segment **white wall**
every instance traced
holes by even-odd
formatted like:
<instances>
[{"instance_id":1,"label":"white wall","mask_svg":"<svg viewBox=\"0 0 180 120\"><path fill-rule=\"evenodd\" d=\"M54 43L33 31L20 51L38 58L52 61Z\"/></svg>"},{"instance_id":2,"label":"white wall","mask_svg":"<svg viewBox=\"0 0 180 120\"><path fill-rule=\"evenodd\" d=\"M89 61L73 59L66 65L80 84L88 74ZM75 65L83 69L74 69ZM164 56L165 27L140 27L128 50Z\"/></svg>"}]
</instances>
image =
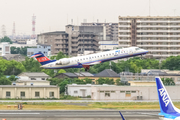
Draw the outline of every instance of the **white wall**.
<instances>
[{"instance_id":1,"label":"white wall","mask_svg":"<svg viewBox=\"0 0 180 120\"><path fill-rule=\"evenodd\" d=\"M92 93L91 98L95 100L136 100L137 96L142 96L143 100L158 100L157 91L157 90L156 86L124 86L108 87L99 87L93 86L92 89ZM178 91L180 88L180 86L165 86L171 98L171 99L175 100L179 100L180 99L180 95ZM135 93L131 93L131 95L129 96L126 95L126 92L124 93L119 92L122 91L136 91ZM105 93L110 93L110 96L105 96ZM103 91L105 92L102 92Z\"/></svg>"},{"instance_id":2,"label":"white wall","mask_svg":"<svg viewBox=\"0 0 180 120\"><path fill-rule=\"evenodd\" d=\"M91 95L91 86L85 86L87 85L82 86L74 85L68 85L67 89L68 87L68 95L74 96L78 96L83 97L83 91L85 92L85 96L84 97L86 97L90 95ZM75 92L76 90L77 92L78 93Z\"/></svg>"}]
</instances>

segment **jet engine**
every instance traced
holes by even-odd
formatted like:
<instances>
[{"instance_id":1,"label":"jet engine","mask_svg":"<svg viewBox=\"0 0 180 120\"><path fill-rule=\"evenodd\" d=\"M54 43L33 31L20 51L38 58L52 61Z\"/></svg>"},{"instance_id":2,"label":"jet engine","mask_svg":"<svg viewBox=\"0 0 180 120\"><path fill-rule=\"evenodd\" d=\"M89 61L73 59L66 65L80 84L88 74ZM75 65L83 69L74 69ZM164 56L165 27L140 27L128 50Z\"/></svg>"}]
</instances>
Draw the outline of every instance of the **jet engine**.
<instances>
[{"instance_id":1,"label":"jet engine","mask_svg":"<svg viewBox=\"0 0 180 120\"><path fill-rule=\"evenodd\" d=\"M58 60L59 61L55 64L58 65L66 65L70 63L70 60L68 58L65 58Z\"/></svg>"}]
</instances>

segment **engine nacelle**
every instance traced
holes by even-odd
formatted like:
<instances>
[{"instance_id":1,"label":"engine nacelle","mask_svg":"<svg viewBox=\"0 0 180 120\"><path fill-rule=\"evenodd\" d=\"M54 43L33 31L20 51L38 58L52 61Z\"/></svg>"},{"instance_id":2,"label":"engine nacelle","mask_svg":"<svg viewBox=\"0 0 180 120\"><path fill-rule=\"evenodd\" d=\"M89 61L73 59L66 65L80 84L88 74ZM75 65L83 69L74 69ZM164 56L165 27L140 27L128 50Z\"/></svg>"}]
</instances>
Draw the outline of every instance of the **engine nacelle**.
<instances>
[{"instance_id":1,"label":"engine nacelle","mask_svg":"<svg viewBox=\"0 0 180 120\"><path fill-rule=\"evenodd\" d=\"M55 64L58 65L66 65L70 63L70 60L68 58L65 58L58 60L59 61Z\"/></svg>"}]
</instances>

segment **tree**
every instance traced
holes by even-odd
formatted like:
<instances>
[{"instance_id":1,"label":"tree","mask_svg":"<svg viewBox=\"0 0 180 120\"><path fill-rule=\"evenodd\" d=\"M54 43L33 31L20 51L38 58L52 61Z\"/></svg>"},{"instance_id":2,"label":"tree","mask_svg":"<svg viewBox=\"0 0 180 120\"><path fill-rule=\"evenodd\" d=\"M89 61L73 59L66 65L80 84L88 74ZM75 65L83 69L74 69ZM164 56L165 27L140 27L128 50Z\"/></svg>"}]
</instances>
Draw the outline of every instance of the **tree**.
<instances>
[{"instance_id":1,"label":"tree","mask_svg":"<svg viewBox=\"0 0 180 120\"><path fill-rule=\"evenodd\" d=\"M39 72L43 69L39 67L42 65L36 60L34 58L30 58L26 57L24 62L23 60L22 62L23 66L24 66L26 71L29 72Z\"/></svg>"},{"instance_id":2,"label":"tree","mask_svg":"<svg viewBox=\"0 0 180 120\"><path fill-rule=\"evenodd\" d=\"M91 84L92 83L92 79L86 78L82 79L84 80L86 84Z\"/></svg>"},{"instance_id":3,"label":"tree","mask_svg":"<svg viewBox=\"0 0 180 120\"><path fill-rule=\"evenodd\" d=\"M121 85L121 83L120 79L116 79L116 83L115 81L116 85Z\"/></svg>"},{"instance_id":4,"label":"tree","mask_svg":"<svg viewBox=\"0 0 180 120\"><path fill-rule=\"evenodd\" d=\"M42 69L41 72L43 72L52 77L53 77L57 74L54 72L54 69Z\"/></svg>"},{"instance_id":5,"label":"tree","mask_svg":"<svg viewBox=\"0 0 180 120\"><path fill-rule=\"evenodd\" d=\"M25 68L22 63L18 62L14 60L9 61L5 60L7 61L3 64L6 64L7 68L5 72L4 70L4 75L16 75L20 74L20 73L25 71Z\"/></svg>"},{"instance_id":6,"label":"tree","mask_svg":"<svg viewBox=\"0 0 180 120\"><path fill-rule=\"evenodd\" d=\"M97 84L102 84L100 85L105 84L114 85L114 83L115 83L113 79L106 78L102 78L100 77L97 81L96 79Z\"/></svg>"},{"instance_id":7,"label":"tree","mask_svg":"<svg viewBox=\"0 0 180 120\"><path fill-rule=\"evenodd\" d=\"M7 78L5 76L1 76L0 79L0 85L11 85L11 81Z\"/></svg>"},{"instance_id":8,"label":"tree","mask_svg":"<svg viewBox=\"0 0 180 120\"><path fill-rule=\"evenodd\" d=\"M162 67L163 69L176 70L180 70L180 56L171 56L167 58L165 59L167 60L162 61Z\"/></svg>"},{"instance_id":9,"label":"tree","mask_svg":"<svg viewBox=\"0 0 180 120\"><path fill-rule=\"evenodd\" d=\"M6 60L1 58L0 59L0 76L4 75L4 71L7 69Z\"/></svg>"},{"instance_id":10,"label":"tree","mask_svg":"<svg viewBox=\"0 0 180 120\"><path fill-rule=\"evenodd\" d=\"M161 79L164 85L175 85L175 84L172 78L163 78Z\"/></svg>"},{"instance_id":11,"label":"tree","mask_svg":"<svg viewBox=\"0 0 180 120\"><path fill-rule=\"evenodd\" d=\"M56 61L57 60L68 57L69 56L67 56L60 51L57 55L56 57Z\"/></svg>"},{"instance_id":12,"label":"tree","mask_svg":"<svg viewBox=\"0 0 180 120\"><path fill-rule=\"evenodd\" d=\"M27 48L33 48L31 47L20 47L22 48L19 47L15 48L17 47L11 47L11 54L20 54L26 56L27 56Z\"/></svg>"},{"instance_id":13,"label":"tree","mask_svg":"<svg viewBox=\"0 0 180 120\"><path fill-rule=\"evenodd\" d=\"M69 81L65 80L57 85L60 86L60 93L64 93L65 91L65 86L69 83L67 82Z\"/></svg>"},{"instance_id":14,"label":"tree","mask_svg":"<svg viewBox=\"0 0 180 120\"><path fill-rule=\"evenodd\" d=\"M57 72L60 74L61 73L65 73L67 72L63 69L61 69Z\"/></svg>"},{"instance_id":15,"label":"tree","mask_svg":"<svg viewBox=\"0 0 180 120\"><path fill-rule=\"evenodd\" d=\"M12 42L10 38L6 36L4 37L0 40L0 42L10 42L8 43L12 44Z\"/></svg>"},{"instance_id":16,"label":"tree","mask_svg":"<svg viewBox=\"0 0 180 120\"><path fill-rule=\"evenodd\" d=\"M11 81L16 81L18 78L17 79L15 75L11 75L8 79Z\"/></svg>"}]
</instances>

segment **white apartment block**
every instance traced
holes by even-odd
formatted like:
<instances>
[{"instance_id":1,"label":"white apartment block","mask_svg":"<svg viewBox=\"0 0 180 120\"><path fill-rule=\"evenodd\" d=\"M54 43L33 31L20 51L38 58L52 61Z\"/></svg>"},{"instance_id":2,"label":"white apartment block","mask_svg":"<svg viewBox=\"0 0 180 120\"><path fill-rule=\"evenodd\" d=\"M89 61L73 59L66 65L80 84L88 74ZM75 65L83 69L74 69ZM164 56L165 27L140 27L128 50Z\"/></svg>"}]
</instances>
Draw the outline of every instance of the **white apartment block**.
<instances>
[{"instance_id":1,"label":"white apartment block","mask_svg":"<svg viewBox=\"0 0 180 120\"><path fill-rule=\"evenodd\" d=\"M166 58L170 56L176 56L180 54L180 17L178 16L148 16L144 17L136 16L132 17L132 16L123 17L119 16L118 29L118 36L119 46L124 47L136 46L145 49L149 51L147 55L151 56L155 58Z\"/></svg>"},{"instance_id":2,"label":"white apartment block","mask_svg":"<svg viewBox=\"0 0 180 120\"><path fill-rule=\"evenodd\" d=\"M4 42L0 43L0 56L3 56L7 54L10 54L10 46L9 42Z\"/></svg>"}]
</instances>

